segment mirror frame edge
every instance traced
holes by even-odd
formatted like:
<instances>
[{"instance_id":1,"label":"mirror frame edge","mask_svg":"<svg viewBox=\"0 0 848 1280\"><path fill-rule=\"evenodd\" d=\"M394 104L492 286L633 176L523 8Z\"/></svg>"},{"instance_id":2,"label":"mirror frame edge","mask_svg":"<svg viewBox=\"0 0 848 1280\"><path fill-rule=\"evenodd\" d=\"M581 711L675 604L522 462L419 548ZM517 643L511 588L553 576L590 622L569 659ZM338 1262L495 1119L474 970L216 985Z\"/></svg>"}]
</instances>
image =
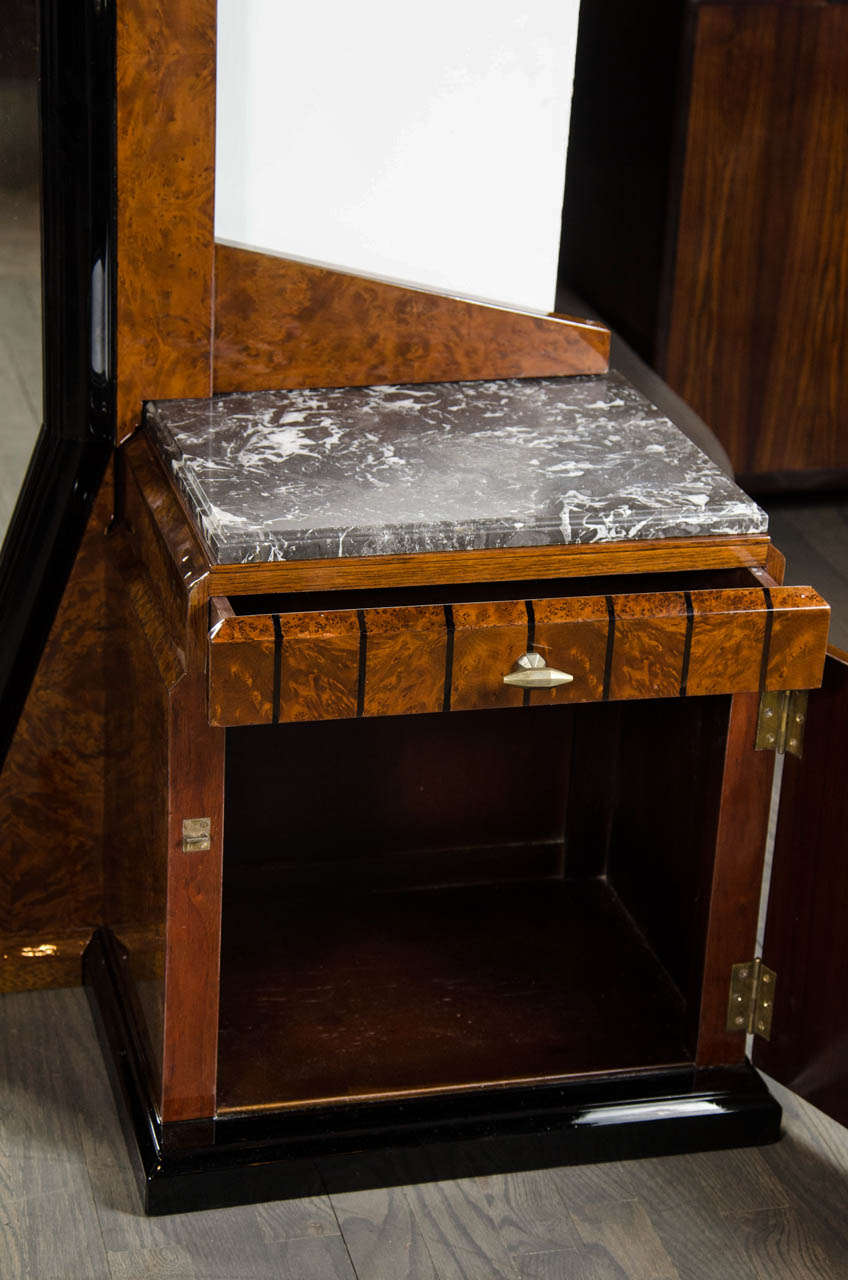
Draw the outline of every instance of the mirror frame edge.
<instances>
[{"instance_id":1,"label":"mirror frame edge","mask_svg":"<svg viewBox=\"0 0 848 1280\"><path fill-rule=\"evenodd\" d=\"M40 0L40 94L44 404L42 424L0 555L0 768L13 738L68 581L102 479L113 450L115 435L115 277L116 177L115 0Z\"/></svg>"}]
</instances>

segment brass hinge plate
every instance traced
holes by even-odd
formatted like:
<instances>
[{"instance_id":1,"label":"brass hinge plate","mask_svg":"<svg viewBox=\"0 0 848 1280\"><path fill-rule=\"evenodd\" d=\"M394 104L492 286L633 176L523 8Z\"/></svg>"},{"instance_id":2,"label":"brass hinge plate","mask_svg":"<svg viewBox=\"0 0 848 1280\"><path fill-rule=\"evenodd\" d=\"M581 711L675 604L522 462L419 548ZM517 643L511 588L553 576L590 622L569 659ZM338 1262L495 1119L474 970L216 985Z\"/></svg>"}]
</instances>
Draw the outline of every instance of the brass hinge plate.
<instances>
[{"instance_id":1,"label":"brass hinge plate","mask_svg":"<svg viewBox=\"0 0 848 1280\"><path fill-rule=\"evenodd\" d=\"M211 818L206 817L182 820L182 848L183 852L206 851L211 849Z\"/></svg>"},{"instance_id":2,"label":"brass hinge plate","mask_svg":"<svg viewBox=\"0 0 848 1280\"><path fill-rule=\"evenodd\" d=\"M735 964L732 969L727 1019L727 1030L758 1035L765 1039L770 1039L776 981L776 973L763 964L759 957L751 961Z\"/></svg>"},{"instance_id":3,"label":"brass hinge plate","mask_svg":"<svg viewBox=\"0 0 848 1280\"><path fill-rule=\"evenodd\" d=\"M770 691L761 695L755 746L756 750L772 750L778 753L787 752L801 758L803 751L803 736L807 713L808 691Z\"/></svg>"}]
</instances>

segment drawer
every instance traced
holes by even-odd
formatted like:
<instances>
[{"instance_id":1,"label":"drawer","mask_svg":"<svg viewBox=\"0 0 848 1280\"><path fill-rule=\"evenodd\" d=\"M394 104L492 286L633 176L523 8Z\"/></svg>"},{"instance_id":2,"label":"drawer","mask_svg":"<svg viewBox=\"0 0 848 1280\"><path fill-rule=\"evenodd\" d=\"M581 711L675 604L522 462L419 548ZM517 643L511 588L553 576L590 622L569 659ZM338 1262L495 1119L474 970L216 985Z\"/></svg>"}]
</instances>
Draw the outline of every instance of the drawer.
<instances>
[{"instance_id":1,"label":"drawer","mask_svg":"<svg viewBox=\"0 0 848 1280\"><path fill-rule=\"evenodd\" d=\"M550 597L538 599L476 600L328 610L250 612L251 598L212 600L209 652L209 703L211 724L225 726L617 700L674 697L816 687L821 681L829 620L829 607L811 588L775 586ZM551 688L524 689L503 682L525 652L541 654L547 665L571 675L571 681Z\"/></svg>"}]
</instances>

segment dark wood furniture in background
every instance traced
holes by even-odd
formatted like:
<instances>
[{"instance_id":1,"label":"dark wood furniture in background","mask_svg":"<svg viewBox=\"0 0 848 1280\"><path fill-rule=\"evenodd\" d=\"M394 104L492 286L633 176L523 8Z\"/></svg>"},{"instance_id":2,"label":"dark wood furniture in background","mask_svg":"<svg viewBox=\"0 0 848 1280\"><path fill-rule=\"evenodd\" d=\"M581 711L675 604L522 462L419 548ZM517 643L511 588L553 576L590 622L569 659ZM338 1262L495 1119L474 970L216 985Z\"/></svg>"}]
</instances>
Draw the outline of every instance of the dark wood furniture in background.
<instances>
[{"instance_id":1,"label":"dark wood furniture in background","mask_svg":"<svg viewBox=\"0 0 848 1280\"><path fill-rule=\"evenodd\" d=\"M719 435L744 486L760 490L848 484L848 373L844 356L848 335L848 145L848 8L815 0L650 3L633 7L618 0L583 0L565 206L560 279L587 298Z\"/></svg>"}]
</instances>

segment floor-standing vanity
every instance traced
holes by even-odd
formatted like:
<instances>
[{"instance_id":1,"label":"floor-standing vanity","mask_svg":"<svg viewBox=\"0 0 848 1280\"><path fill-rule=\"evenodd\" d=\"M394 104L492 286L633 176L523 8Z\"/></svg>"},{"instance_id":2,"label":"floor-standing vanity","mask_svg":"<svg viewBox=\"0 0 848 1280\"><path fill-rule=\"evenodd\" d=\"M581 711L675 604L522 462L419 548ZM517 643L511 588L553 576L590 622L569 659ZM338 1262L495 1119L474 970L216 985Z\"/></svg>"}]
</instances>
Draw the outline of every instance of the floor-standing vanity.
<instances>
[{"instance_id":1,"label":"floor-standing vanity","mask_svg":"<svg viewBox=\"0 0 848 1280\"><path fill-rule=\"evenodd\" d=\"M148 404L145 426L119 453L119 510L109 543L122 588L115 593L111 751L106 924L87 951L86 975L134 1129L150 1211L305 1193L321 1181L350 1185L466 1170L772 1140L780 1113L745 1057L746 1033L770 1021L772 972L755 963L755 938L775 748L800 751L802 700L789 694L821 683L829 609L810 587L785 587L762 512L626 381L610 376L255 393Z\"/></svg>"}]
</instances>

